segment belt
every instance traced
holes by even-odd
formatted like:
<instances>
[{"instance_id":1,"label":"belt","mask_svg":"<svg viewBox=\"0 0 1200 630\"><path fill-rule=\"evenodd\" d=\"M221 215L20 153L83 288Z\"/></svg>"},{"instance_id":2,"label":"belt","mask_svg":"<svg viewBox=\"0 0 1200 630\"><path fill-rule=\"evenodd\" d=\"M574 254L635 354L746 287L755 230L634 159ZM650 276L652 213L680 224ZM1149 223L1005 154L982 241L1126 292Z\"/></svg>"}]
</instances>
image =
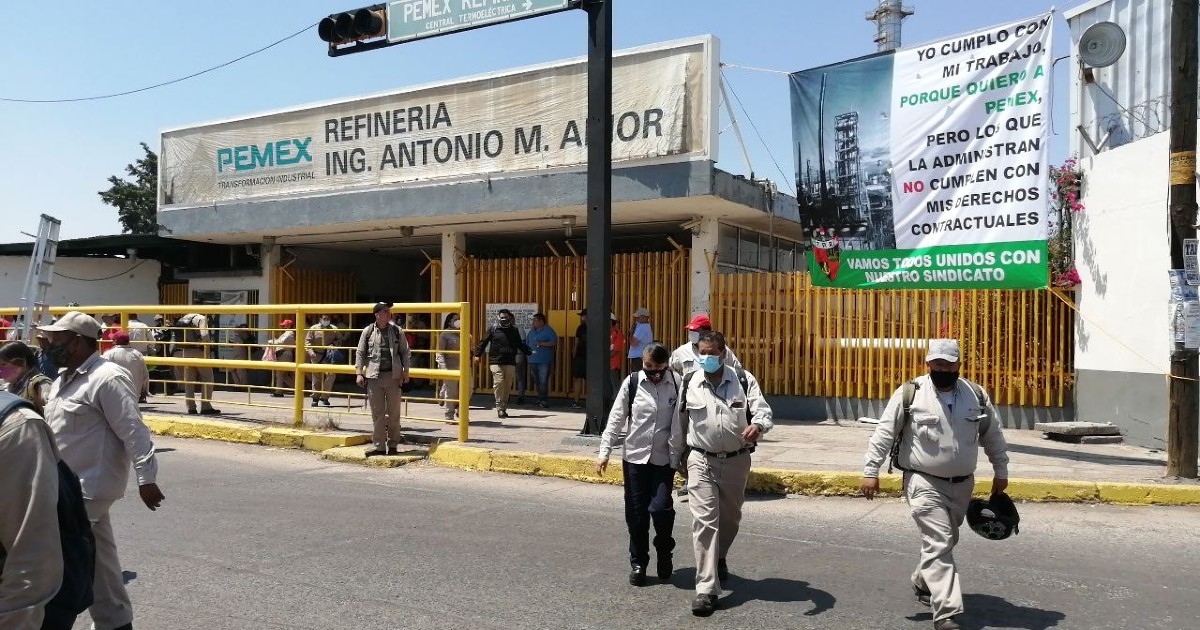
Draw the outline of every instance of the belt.
<instances>
[{"instance_id":1,"label":"belt","mask_svg":"<svg viewBox=\"0 0 1200 630\"><path fill-rule=\"evenodd\" d=\"M952 483L960 483L973 478L973 474L964 475L962 476L946 477L935 475L926 472L913 469L909 469L903 468L897 465L896 467L905 472L909 472L918 473L923 475Z\"/></svg>"},{"instance_id":2,"label":"belt","mask_svg":"<svg viewBox=\"0 0 1200 630\"><path fill-rule=\"evenodd\" d=\"M754 446L749 446L735 451L727 452L711 452L695 447L688 446L690 449L710 457L721 459L727 459L748 453L752 453L756 450Z\"/></svg>"}]
</instances>

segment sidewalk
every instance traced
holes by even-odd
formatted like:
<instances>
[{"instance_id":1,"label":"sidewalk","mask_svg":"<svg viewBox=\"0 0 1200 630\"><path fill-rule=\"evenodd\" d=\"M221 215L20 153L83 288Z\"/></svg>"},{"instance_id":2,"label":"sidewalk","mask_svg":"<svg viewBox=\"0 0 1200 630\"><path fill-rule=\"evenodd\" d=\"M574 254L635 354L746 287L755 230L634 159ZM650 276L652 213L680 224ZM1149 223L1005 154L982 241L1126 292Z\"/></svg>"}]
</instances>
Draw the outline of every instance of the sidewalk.
<instances>
[{"instance_id":1,"label":"sidewalk","mask_svg":"<svg viewBox=\"0 0 1200 630\"><path fill-rule=\"evenodd\" d=\"M1030 480L1021 496L1034 500L1106 500L1104 487L1113 503L1180 502L1173 494L1196 495L1187 503L1200 502L1200 485L1193 481L1163 478L1166 453L1125 445L1081 445L1049 441L1036 431L1008 429L1004 432L1010 446L1010 475L1015 479ZM566 456L555 461L573 460L574 474L558 476L586 477L596 453L598 440L579 437L584 419L582 412L567 410L558 400L548 410L526 405L510 407L508 419L498 421L494 412L481 406L490 402L485 396L476 396L470 414L470 441L462 445L446 445L444 456L457 451L457 458L433 456L433 461L477 469L479 457L491 450L510 464L523 457L535 463L516 465L516 470L535 473L537 456ZM775 429L762 440L754 456L754 468L789 480L772 479L765 489L819 486L823 494L846 494L856 490L864 453L874 425L856 422L799 422L777 417ZM234 406L234 402L247 402L246 393L216 392L214 404L223 411L220 417L184 416L190 419L220 419L291 425L290 397L280 399L257 394L250 398L255 405L281 405L277 408ZM372 423L361 407L347 408L347 399L334 397L334 407L311 408L305 400L307 425L370 433ZM426 417L431 421L405 420L403 432L422 442L457 440L458 426L431 420L441 417L441 409L434 404L408 403L408 415ZM155 396L142 409L147 417L185 415L182 396ZM981 483L990 480L993 473L982 451L977 476Z\"/></svg>"}]
</instances>

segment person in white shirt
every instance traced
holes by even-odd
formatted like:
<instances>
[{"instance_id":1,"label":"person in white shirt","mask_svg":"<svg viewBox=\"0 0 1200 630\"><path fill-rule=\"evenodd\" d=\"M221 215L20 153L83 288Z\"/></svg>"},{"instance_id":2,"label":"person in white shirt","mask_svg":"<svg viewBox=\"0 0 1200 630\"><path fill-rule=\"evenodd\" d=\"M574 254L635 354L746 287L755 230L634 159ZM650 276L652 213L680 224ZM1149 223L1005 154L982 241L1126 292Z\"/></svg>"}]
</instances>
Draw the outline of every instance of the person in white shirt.
<instances>
[{"instance_id":1,"label":"person in white shirt","mask_svg":"<svg viewBox=\"0 0 1200 630\"><path fill-rule=\"evenodd\" d=\"M672 352L670 360L670 368L678 374L683 375L699 370L698 359L698 341L701 334L713 330L710 318L704 314L698 314L692 318L685 328L687 332L688 341L677 348ZM727 347L723 361L726 366L741 370L743 366L732 349Z\"/></svg>"},{"instance_id":2,"label":"person in white shirt","mask_svg":"<svg viewBox=\"0 0 1200 630\"><path fill-rule=\"evenodd\" d=\"M140 353L144 356L148 356L152 351L154 344L154 339L153 332L149 326L139 320L137 314L130 314L130 318L126 325L129 338L129 346Z\"/></svg>"},{"instance_id":3,"label":"person in white shirt","mask_svg":"<svg viewBox=\"0 0 1200 630\"><path fill-rule=\"evenodd\" d=\"M149 509L156 510L165 498L156 481L158 468L153 441L137 407L137 398L128 372L97 354L100 324L93 318L76 310L64 315L53 324L38 327L38 337L44 349L62 370L52 386L45 412L45 420L53 432L61 457L79 477L86 508L95 539L94 604L88 609L95 626L103 630L132 629L132 605L124 585L110 515L111 505L124 496L131 461L136 471L139 496Z\"/></svg>"},{"instance_id":4,"label":"person in white shirt","mask_svg":"<svg viewBox=\"0 0 1200 630\"><path fill-rule=\"evenodd\" d=\"M614 444L620 431L627 433L623 446L622 465L624 483L626 522L628 527L631 570L629 582L637 586L645 585L649 556L649 529L653 522L658 578L668 581L673 573L672 553L676 543L672 535L675 516L671 490L675 472L671 466L669 441L680 385L678 377L666 368L670 353L665 345L651 342L643 351L642 369L631 373L619 387L601 440L596 468L597 474L603 475Z\"/></svg>"},{"instance_id":5,"label":"person in white shirt","mask_svg":"<svg viewBox=\"0 0 1200 630\"><path fill-rule=\"evenodd\" d=\"M651 313L647 308L641 307L635 311L632 317L635 323L629 334L628 341L629 348L627 356L629 365L629 372L634 373L642 369L642 362L643 352L648 345L655 340L651 324L649 322Z\"/></svg>"},{"instance_id":6,"label":"person in white shirt","mask_svg":"<svg viewBox=\"0 0 1200 630\"><path fill-rule=\"evenodd\" d=\"M148 392L149 374L143 355L131 346L131 336L125 332L119 332L112 336L114 346L102 354L104 358L124 368L129 374L135 390L139 398L139 402L146 402Z\"/></svg>"},{"instance_id":7,"label":"person in white shirt","mask_svg":"<svg viewBox=\"0 0 1200 630\"><path fill-rule=\"evenodd\" d=\"M860 491L869 500L879 491L879 468L890 452L896 467L903 471L903 493L922 537L921 558L910 579L918 602L932 607L935 630L959 630L957 616L965 611L953 551L973 493L980 445L993 466L992 495L1007 489L1009 456L998 415L987 393L976 384L959 377L961 362L959 343L953 339L933 339L925 356L929 372L898 388L886 406L870 441Z\"/></svg>"}]
</instances>

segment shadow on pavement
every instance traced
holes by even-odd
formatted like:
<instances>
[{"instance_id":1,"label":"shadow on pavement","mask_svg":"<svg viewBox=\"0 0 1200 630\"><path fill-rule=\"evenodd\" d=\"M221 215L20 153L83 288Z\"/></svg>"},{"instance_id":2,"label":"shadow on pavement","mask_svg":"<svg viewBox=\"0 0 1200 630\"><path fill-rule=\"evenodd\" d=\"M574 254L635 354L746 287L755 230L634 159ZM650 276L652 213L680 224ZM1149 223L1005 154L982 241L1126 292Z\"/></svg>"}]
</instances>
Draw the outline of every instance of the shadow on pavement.
<instances>
[{"instance_id":1,"label":"shadow on pavement","mask_svg":"<svg viewBox=\"0 0 1200 630\"><path fill-rule=\"evenodd\" d=\"M733 574L724 586L733 592L729 595L720 599L720 608L735 608L749 601L763 601L784 603L812 601L812 608L804 613L805 616L815 616L833 608L837 600L831 593L811 586L808 582L779 578L767 578L760 580L751 580Z\"/></svg>"},{"instance_id":2,"label":"shadow on pavement","mask_svg":"<svg viewBox=\"0 0 1200 630\"><path fill-rule=\"evenodd\" d=\"M988 628L1016 628L1024 630L1046 630L1057 627L1067 616L1061 612L1015 605L1000 597L982 594L966 594L964 598L965 613L955 618L964 630L982 630ZM932 620L932 615L929 611L906 617L912 621L927 622Z\"/></svg>"}]
</instances>

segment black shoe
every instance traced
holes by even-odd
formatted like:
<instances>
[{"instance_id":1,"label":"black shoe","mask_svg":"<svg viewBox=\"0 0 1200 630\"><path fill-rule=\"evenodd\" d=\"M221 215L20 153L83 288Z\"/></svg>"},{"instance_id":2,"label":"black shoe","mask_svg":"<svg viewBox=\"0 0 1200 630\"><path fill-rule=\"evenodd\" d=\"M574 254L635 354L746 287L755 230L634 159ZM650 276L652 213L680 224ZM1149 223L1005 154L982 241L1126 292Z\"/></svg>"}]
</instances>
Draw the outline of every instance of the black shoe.
<instances>
[{"instance_id":1,"label":"black shoe","mask_svg":"<svg viewBox=\"0 0 1200 630\"><path fill-rule=\"evenodd\" d=\"M218 415L222 412L218 409L213 408L209 408L200 410L200 415Z\"/></svg>"},{"instance_id":2,"label":"black shoe","mask_svg":"<svg viewBox=\"0 0 1200 630\"><path fill-rule=\"evenodd\" d=\"M390 447L385 454L395 456L401 454L400 449L401 451L400 445Z\"/></svg>"},{"instance_id":3,"label":"black shoe","mask_svg":"<svg viewBox=\"0 0 1200 630\"><path fill-rule=\"evenodd\" d=\"M712 615L716 607L717 596L713 595L703 594L698 594L694 599L691 606L692 614L696 616L705 617Z\"/></svg>"},{"instance_id":4,"label":"black shoe","mask_svg":"<svg viewBox=\"0 0 1200 630\"><path fill-rule=\"evenodd\" d=\"M276 392L271 394L271 397L282 397L286 396L282 393Z\"/></svg>"},{"instance_id":5,"label":"black shoe","mask_svg":"<svg viewBox=\"0 0 1200 630\"><path fill-rule=\"evenodd\" d=\"M190 415L195 415L199 412L195 409L188 409L187 412Z\"/></svg>"},{"instance_id":6,"label":"black shoe","mask_svg":"<svg viewBox=\"0 0 1200 630\"><path fill-rule=\"evenodd\" d=\"M382 456L388 454L388 450L386 449L373 448L373 449L365 452L363 457L369 458L375 456Z\"/></svg>"},{"instance_id":7,"label":"black shoe","mask_svg":"<svg viewBox=\"0 0 1200 630\"><path fill-rule=\"evenodd\" d=\"M328 398L325 398L320 401L323 402L326 407L330 407L332 406L330 401Z\"/></svg>"},{"instance_id":8,"label":"black shoe","mask_svg":"<svg viewBox=\"0 0 1200 630\"><path fill-rule=\"evenodd\" d=\"M113 630L133 630L133 628L132 623L128 623Z\"/></svg>"},{"instance_id":9,"label":"black shoe","mask_svg":"<svg viewBox=\"0 0 1200 630\"><path fill-rule=\"evenodd\" d=\"M507 411L503 410L501 410L497 412L497 417L501 419L506 419L509 417Z\"/></svg>"},{"instance_id":10,"label":"black shoe","mask_svg":"<svg viewBox=\"0 0 1200 630\"><path fill-rule=\"evenodd\" d=\"M540 408L547 408L550 406L549 405L548 401L540 401L537 403Z\"/></svg>"},{"instance_id":11,"label":"black shoe","mask_svg":"<svg viewBox=\"0 0 1200 630\"><path fill-rule=\"evenodd\" d=\"M311 407L318 407L319 403L319 399L313 399L311 402Z\"/></svg>"},{"instance_id":12,"label":"black shoe","mask_svg":"<svg viewBox=\"0 0 1200 630\"><path fill-rule=\"evenodd\" d=\"M728 579L730 574L728 568L727 564L726 559L722 558L718 560L717 567L717 575L720 581L724 581Z\"/></svg>"},{"instance_id":13,"label":"black shoe","mask_svg":"<svg viewBox=\"0 0 1200 630\"><path fill-rule=\"evenodd\" d=\"M923 588L913 585L914 592L917 602L925 606L931 606L931 593L927 588Z\"/></svg>"},{"instance_id":14,"label":"black shoe","mask_svg":"<svg viewBox=\"0 0 1200 630\"><path fill-rule=\"evenodd\" d=\"M633 565L632 569L629 576L629 584L636 586L644 586L646 583L646 571L645 567L638 565Z\"/></svg>"},{"instance_id":15,"label":"black shoe","mask_svg":"<svg viewBox=\"0 0 1200 630\"><path fill-rule=\"evenodd\" d=\"M660 555L657 560L657 574L660 580L665 581L663 582L670 580L673 572L673 566L672 557L669 555Z\"/></svg>"},{"instance_id":16,"label":"black shoe","mask_svg":"<svg viewBox=\"0 0 1200 630\"><path fill-rule=\"evenodd\" d=\"M934 630L961 630L961 626L956 621L954 616L934 621Z\"/></svg>"}]
</instances>

